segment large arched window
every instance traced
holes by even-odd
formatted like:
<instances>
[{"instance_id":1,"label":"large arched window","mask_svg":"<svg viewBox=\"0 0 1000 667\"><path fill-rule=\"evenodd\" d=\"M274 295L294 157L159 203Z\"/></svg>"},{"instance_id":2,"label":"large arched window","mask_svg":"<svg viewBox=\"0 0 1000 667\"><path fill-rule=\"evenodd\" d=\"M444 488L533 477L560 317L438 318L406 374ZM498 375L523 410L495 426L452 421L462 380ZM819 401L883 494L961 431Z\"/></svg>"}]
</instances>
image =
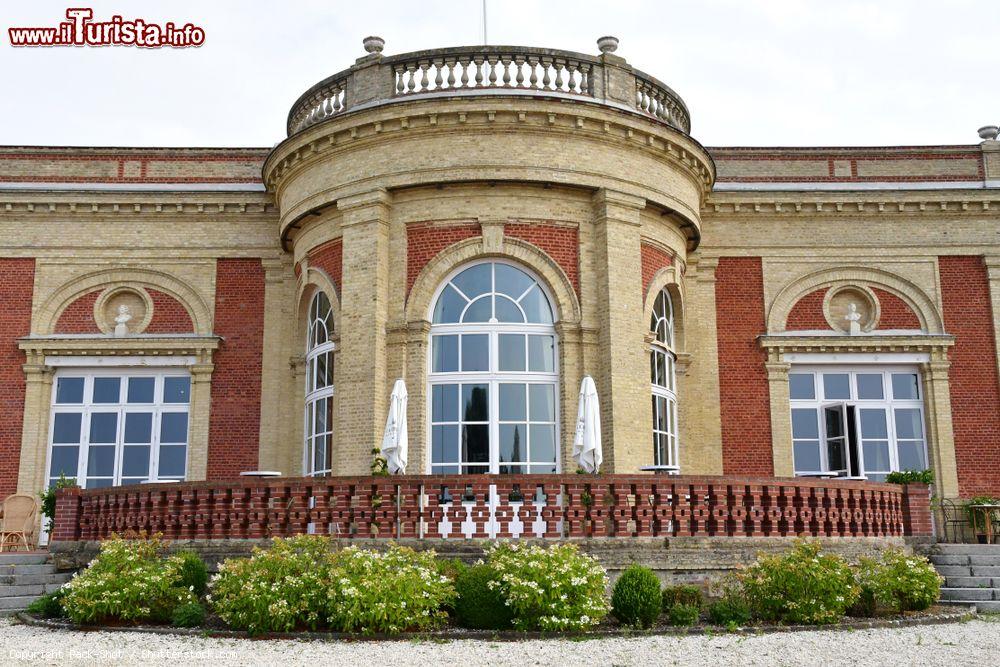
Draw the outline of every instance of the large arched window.
<instances>
[{"instance_id":1,"label":"large arched window","mask_svg":"<svg viewBox=\"0 0 1000 667\"><path fill-rule=\"evenodd\" d=\"M655 467L673 471L679 470L678 450L677 401L675 372L674 321L672 300L667 290L663 289L656 297L651 318L650 329L654 334L650 357L652 400L652 435Z\"/></svg>"},{"instance_id":2,"label":"large arched window","mask_svg":"<svg viewBox=\"0 0 1000 667\"><path fill-rule=\"evenodd\" d=\"M308 475L328 475L331 471L332 446L334 435L334 415L333 410L334 378L334 344L331 337L333 324L331 303L323 291L317 291L311 302L309 310L306 355L305 436L304 473Z\"/></svg>"},{"instance_id":3,"label":"large arched window","mask_svg":"<svg viewBox=\"0 0 1000 667\"><path fill-rule=\"evenodd\" d=\"M432 314L429 385L431 446L430 469L432 473L549 473L559 471L558 422L558 376L554 319L550 302L538 281L520 268L497 260L475 264L458 272L439 291Z\"/></svg>"}]
</instances>

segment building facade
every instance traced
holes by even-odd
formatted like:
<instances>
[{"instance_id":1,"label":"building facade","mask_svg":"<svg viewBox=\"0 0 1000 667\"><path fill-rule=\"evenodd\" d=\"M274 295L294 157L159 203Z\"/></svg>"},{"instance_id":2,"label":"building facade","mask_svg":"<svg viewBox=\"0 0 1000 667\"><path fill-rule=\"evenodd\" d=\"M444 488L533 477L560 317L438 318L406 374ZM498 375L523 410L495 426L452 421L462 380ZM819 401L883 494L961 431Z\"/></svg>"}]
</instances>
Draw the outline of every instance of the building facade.
<instances>
[{"instance_id":1,"label":"building facade","mask_svg":"<svg viewBox=\"0 0 1000 667\"><path fill-rule=\"evenodd\" d=\"M272 149L180 149L7 147L0 150L3 407L0 413L0 497L16 490L34 493L64 474L88 488L157 480L227 479L257 469L292 475L355 475L367 472L384 427L389 394L397 377L409 388L409 473L572 473L571 453L580 381L592 375L600 397L606 472L862 477L881 482L890 471L931 468L942 496L1000 495L1000 235L1000 141L985 127L979 145L859 148L705 148L692 136L687 106L670 88L615 55L617 40L602 38L599 56L517 47L473 47L384 56L380 39L368 38L365 57L307 91L290 109L287 138Z\"/></svg>"}]
</instances>

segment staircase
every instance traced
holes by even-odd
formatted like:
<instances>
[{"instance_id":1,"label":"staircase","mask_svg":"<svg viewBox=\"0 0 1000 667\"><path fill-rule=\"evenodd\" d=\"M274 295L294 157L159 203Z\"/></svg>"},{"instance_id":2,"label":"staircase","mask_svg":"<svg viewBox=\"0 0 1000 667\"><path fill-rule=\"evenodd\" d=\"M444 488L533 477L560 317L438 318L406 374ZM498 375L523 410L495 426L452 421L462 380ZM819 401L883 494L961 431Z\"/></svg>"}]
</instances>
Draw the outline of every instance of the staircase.
<instances>
[{"instance_id":1,"label":"staircase","mask_svg":"<svg viewBox=\"0 0 1000 667\"><path fill-rule=\"evenodd\" d=\"M24 609L33 601L46 593L57 589L71 578L71 573L58 573L49 558L49 554L44 552L27 553L23 552L19 553L0 553L0 615L8 615Z\"/></svg>"},{"instance_id":2,"label":"staircase","mask_svg":"<svg viewBox=\"0 0 1000 667\"><path fill-rule=\"evenodd\" d=\"M966 604L974 604L979 612L1000 612L1000 544L937 544L930 558L936 569L946 580L941 592L941 601Z\"/></svg>"}]
</instances>

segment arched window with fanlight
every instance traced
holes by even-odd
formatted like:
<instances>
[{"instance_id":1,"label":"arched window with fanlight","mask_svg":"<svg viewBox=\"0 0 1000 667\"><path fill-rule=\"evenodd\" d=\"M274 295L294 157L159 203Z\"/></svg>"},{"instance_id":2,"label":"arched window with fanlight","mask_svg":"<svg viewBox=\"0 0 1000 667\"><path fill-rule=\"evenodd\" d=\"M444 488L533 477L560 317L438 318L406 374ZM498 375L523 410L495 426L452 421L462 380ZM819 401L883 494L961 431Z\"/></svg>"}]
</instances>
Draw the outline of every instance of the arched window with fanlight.
<instances>
[{"instance_id":1,"label":"arched window with fanlight","mask_svg":"<svg viewBox=\"0 0 1000 667\"><path fill-rule=\"evenodd\" d=\"M551 473L559 471L557 345L552 304L540 282L526 271L508 262L487 260L458 270L439 290L433 305L429 363L430 429L430 473Z\"/></svg>"},{"instance_id":2,"label":"arched window with fanlight","mask_svg":"<svg viewBox=\"0 0 1000 667\"><path fill-rule=\"evenodd\" d=\"M675 368L676 356L674 344L674 316L672 299L666 289L662 289L656 297L651 318L650 329L654 336L651 344L650 361L652 400L652 434L655 468L675 472L679 470L678 447L677 401Z\"/></svg>"},{"instance_id":3,"label":"arched window with fanlight","mask_svg":"<svg viewBox=\"0 0 1000 667\"><path fill-rule=\"evenodd\" d=\"M331 459L335 428L333 406L334 384L334 354L332 306L327 295L317 290L311 301L308 313L308 327L306 349L305 428L304 474L309 475L329 475L332 469Z\"/></svg>"}]
</instances>

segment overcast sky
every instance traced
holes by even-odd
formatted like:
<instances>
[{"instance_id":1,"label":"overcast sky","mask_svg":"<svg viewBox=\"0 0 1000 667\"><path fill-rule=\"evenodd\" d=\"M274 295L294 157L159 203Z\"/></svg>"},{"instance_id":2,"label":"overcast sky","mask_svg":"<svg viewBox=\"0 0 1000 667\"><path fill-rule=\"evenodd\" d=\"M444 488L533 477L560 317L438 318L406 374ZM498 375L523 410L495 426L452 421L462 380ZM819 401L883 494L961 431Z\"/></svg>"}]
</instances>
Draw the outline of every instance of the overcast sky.
<instances>
[{"instance_id":1,"label":"overcast sky","mask_svg":"<svg viewBox=\"0 0 1000 667\"><path fill-rule=\"evenodd\" d=\"M692 136L709 146L977 144L977 127L1000 123L1000 55L997 0L883 0L867 2L848 0L489 0L489 43L549 47L597 54L596 38L609 33L621 39L618 55L669 84L684 98L692 114ZM481 43L481 0L276 0L64 1L4 2L0 54L0 145L172 146L269 146L283 137L288 106L313 83L349 65L364 53L360 39L372 33L386 38L386 53ZM68 6L92 6L98 20L117 14L156 22L195 23L206 31L205 46L190 49L88 48L11 48L7 27L57 25Z\"/></svg>"}]
</instances>

